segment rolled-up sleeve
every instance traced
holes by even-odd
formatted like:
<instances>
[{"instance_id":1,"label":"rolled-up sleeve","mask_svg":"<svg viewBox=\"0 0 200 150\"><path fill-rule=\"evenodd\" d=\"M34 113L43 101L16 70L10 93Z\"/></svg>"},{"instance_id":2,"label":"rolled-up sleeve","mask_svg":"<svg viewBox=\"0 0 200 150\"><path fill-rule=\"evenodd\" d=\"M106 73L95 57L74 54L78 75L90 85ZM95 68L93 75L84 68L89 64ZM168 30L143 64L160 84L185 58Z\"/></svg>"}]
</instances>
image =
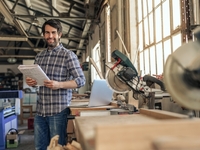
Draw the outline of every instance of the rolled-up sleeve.
<instances>
[{"instance_id":1,"label":"rolled-up sleeve","mask_svg":"<svg viewBox=\"0 0 200 150\"><path fill-rule=\"evenodd\" d=\"M68 56L67 63L68 68L70 75L71 75L73 80L75 80L76 84L77 82L77 87L79 88L85 85L86 80L82 69L80 65L80 63L77 56L74 52L70 51Z\"/></svg>"}]
</instances>

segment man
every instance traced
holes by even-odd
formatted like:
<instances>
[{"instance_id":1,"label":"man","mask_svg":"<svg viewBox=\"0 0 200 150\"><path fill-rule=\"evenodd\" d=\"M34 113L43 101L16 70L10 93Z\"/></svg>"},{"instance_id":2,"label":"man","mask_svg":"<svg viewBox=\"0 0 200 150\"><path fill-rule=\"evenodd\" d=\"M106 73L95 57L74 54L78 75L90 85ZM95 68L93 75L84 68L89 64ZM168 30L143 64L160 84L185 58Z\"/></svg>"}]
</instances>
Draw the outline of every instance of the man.
<instances>
[{"instance_id":1,"label":"man","mask_svg":"<svg viewBox=\"0 0 200 150\"><path fill-rule=\"evenodd\" d=\"M44 86L39 87L37 105L36 110L36 114L34 120L34 126L35 146L36 150L46 150L51 138L56 135L59 135L59 144L64 145L66 144L66 137L67 117L70 113L69 107L72 96L72 89L77 88L84 86L85 82L85 77L82 70L78 59L75 53L63 47L64 46L60 43L60 39L62 35L62 27L60 22L56 19L50 19L43 24L42 29L43 35L48 47L37 55L34 63L39 65L47 75L50 80L44 81ZM37 84L36 80L26 77L26 83L30 86L36 86Z\"/></svg>"}]
</instances>

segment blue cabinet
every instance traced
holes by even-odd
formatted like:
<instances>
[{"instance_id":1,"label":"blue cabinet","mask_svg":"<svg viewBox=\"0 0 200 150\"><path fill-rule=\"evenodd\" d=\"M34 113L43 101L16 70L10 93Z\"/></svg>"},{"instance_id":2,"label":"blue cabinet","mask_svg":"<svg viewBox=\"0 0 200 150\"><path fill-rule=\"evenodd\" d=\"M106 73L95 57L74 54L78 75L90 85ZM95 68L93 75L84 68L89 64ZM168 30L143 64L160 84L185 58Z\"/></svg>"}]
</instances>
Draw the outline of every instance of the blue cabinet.
<instances>
[{"instance_id":1,"label":"blue cabinet","mask_svg":"<svg viewBox=\"0 0 200 150\"><path fill-rule=\"evenodd\" d=\"M0 150L5 150L6 146L5 142L6 138L6 135L11 128L19 129L18 128L18 121L16 113L16 110L20 109L20 105L16 103L15 102L15 106L12 106L15 108L15 112L14 113L12 112L8 114L10 115L5 115L4 112L5 111L4 107L1 107L0 110ZM0 100L5 99L14 99L19 98L17 99L22 99L23 95L22 91L15 90L11 91L13 90L9 91L0 91Z\"/></svg>"},{"instance_id":2,"label":"blue cabinet","mask_svg":"<svg viewBox=\"0 0 200 150\"><path fill-rule=\"evenodd\" d=\"M4 109L0 110L0 134L1 132L0 137L0 150L5 150L5 145L6 147L5 142L5 138L8 131L12 128L18 129L17 128L17 115L14 114L5 118L4 117L3 110Z\"/></svg>"}]
</instances>

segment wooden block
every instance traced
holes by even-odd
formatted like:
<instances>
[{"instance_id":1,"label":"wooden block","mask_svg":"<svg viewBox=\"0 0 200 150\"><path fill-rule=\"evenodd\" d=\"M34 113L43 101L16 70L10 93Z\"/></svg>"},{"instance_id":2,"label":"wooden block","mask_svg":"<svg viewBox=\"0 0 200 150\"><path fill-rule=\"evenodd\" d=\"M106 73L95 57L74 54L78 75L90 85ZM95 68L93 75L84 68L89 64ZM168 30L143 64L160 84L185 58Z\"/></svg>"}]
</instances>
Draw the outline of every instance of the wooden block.
<instances>
[{"instance_id":1,"label":"wooden block","mask_svg":"<svg viewBox=\"0 0 200 150\"><path fill-rule=\"evenodd\" d=\"M80 144L81 143L75 142L77 141L72 141L71 145L75 147L79 150L82 150L82 148Z\"/></svg>"},{"instance_id":2,"label":"wooden block","mask_svg":"<svg viewBox=\"0 0 200 150\"><path fill-rule=\"evenodd\" d=\"M181 115L174 113L167 112L159 110L143 110L139 112L142 114L124 115L98 116L76 117L75 120L76 137L78 141L81 145L83 150L93 150L112 149L119 150L123 149L130 150L136 149L139 150L154 150L156 146L153 146L153 142L157 139L168 136L177 137L181 139L184 137L194 139L199 139L200 131L199 127L200 125L200 119L196 118L189 119L187 115Z\"/></svg>"},{"instance_id":3,"label":"wooden block","mask_svg":"<svg viewBox=\"0 0 200 150\"><path fill-rule=\"evenodd\" d=\"M152 109L145 109L143 108L139 110L140 112L140 114L146 115L153 118L160 119L186 119L189 117L186 115L184 115L171 112L167 111L158 110Z\"/></svg>"},{"instance_id":4,"label":"wooden block","mask_svg":"<svg viewBox=\"0 0 200 150\"><path fill-rule=\"evenodd\" d=\"M160 137L157 139L153 140L152 144L155 150L199 150L200 148L200 144L199 139L191 138L186 137L184 136L180 138L181 137L176 137L172 136L168 135L170 136Z\"/></svg>"},{"instance_id":5,"label":"wooden block","mask_svg":"<svg viewBox=\"0 0 200 150\"><path fill-rule=\"evenodd\" d=\"M62 147L66 150L82 150L81 146L78 142L74 141L73 140L71 144L69 143L65 144L67 145Z\"/></svg>"},{"instance_id":6,"label":"wooden block","mask_svg":"<svg viewBox=\"0 0 200 150\"><path fill-rule=\"evenodd\" d=\"M155 150L153 144L152 144L155 139L158 139L162 137L171 136L177 137L180 141L185 142L184 138L191 139L199 139L200 131L200 120L190 119L177 120L173 119L174 120L164 120L157 122L145 123L131 124L127 124L115 125L117 124L109 125L102 125L100 124L96 126L95 133L95 150L110 149L119 150L123 149L130 150L136 149L137 150ZM171 145L172 147L173 149L173 145ZM195 145L198 146L200 145Z\"/></svg>"},{"instance_id":7,"label":"wooden block","mask_svg":"<svg viewBox=\"0 0 200 150\"><path fill-rule=\"evenodd\" d=\"M99 110L105 110L113 108L119 108L117 106L113 105L108 105L108 106L94 107L87 107L83 108L79 107L70 107L71 113L71 115L75 115L79 116L80 111L84 111Z\"/></svg>"},{"instance_id":8,"label":"wooden block","mask_svg":"<svg viewBox=\"0 0 200 150\"><path fill-rule=\"evenodd\" d=\"M87 111L80 111L80 116L101 116L110 115L110 111L108 110L89 110Z\"/></svg>"},{"instance_id":9,"label":"wooden block","mask_svg":"<svg viewBox=\"0 0 200 150\"><path fill-rule=\"evenodd\" d=\"M145 123L158 122L158 120L150 118L146 116L138 114L134 114L136 115L120 115L102 116L97 116L99 117L94 116L80 117L76 117L75 120L76 132L75 130L77 140L81 145L84 150L87 150L94 149L94 147L95 131L96 126L100 124L108 125L125 124L141 123ZM104 134L105 138L112 137L108 134ZM122 139L122 135L121 137L117 136L119 139Z\"/></svg>"}]
</instances>

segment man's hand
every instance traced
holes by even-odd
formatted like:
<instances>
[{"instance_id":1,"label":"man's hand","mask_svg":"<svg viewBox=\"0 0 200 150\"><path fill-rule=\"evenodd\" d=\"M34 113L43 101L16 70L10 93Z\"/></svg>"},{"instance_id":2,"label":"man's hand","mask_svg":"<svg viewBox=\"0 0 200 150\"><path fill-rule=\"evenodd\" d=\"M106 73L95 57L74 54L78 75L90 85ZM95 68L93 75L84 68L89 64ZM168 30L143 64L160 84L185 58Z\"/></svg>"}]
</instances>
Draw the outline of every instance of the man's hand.
<instances>
[{"instance_id":1,"label":"man's hand","mask_svg":"<svg viewBox=\"0 0 200 150\"><path fill-rule=\"evenodd\" d=\"M37 84L36 80L33 79L29 77L26 77L26 82L28 86L36 86Z\"/></svg>"},{"instance_id":2,"label":"man's hand","mask_svg":"<svg viewBox=\"0 0 200 150\"><path fill-rule=\"evenodd\" d=\"M58 81L50 80L45 80L44 82L44 86L45 86L54 90L56 90L60 88L60 83Z\"/></svg>"}]
</instances>

